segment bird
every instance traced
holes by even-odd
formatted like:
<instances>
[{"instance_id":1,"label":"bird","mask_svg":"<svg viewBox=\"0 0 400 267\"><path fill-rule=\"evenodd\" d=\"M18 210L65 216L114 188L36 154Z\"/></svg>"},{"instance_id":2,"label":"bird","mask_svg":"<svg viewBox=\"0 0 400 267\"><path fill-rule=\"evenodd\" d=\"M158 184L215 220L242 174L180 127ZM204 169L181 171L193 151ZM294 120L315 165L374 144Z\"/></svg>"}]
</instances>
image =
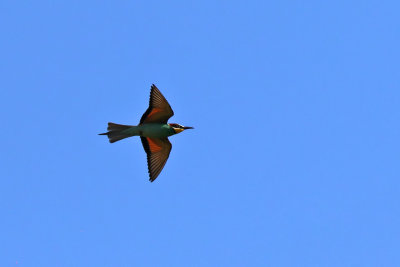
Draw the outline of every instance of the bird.
<instances>
[{"instance_id":1,"label":"bird","mask_svg":"<svg viewBox=\"0 0 400 267\"><path fill-rule=\"evenodd\" d=\"M165 165L169 157L172 147L168 137L182 132L188 129L194 129L194 127L185 126L175 123L168 123L168 121L174 114L173 110L168 102L157 87L152 83L150 94L149 107L141 117L140 122L137 126L118 124L110 122L108 124L107 133L101 133L98 135L107 135L110 143L113 143L132 136L140 136L143 147L147 155L147 161L149 177L149 181L152 182L158 177Z\"/></svg>"}]
</instances>

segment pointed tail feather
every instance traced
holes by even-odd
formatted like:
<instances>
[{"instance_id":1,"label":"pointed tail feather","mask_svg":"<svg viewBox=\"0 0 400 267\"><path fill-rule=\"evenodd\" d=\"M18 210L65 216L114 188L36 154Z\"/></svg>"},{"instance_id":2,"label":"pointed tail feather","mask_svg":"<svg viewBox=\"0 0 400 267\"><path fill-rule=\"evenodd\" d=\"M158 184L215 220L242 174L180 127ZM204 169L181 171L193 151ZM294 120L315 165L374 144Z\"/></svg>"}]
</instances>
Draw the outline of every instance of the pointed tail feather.
<instances>
[{"instance_id":1,"label":"pointed tail feather","mask_svg":"<svg viewBox=\"0 0 400 267\"><path fill-rule=\"evenodd\" d=\"M124 133L123 132L123 131L132 127L134 127L133 126L117 124L109 122L108 125L108 129L107 127L108 132L99 134L100 135L107 135L110 143L113 143L117 141L121 140L130 136Z\"/></svg>"}]
</instances>

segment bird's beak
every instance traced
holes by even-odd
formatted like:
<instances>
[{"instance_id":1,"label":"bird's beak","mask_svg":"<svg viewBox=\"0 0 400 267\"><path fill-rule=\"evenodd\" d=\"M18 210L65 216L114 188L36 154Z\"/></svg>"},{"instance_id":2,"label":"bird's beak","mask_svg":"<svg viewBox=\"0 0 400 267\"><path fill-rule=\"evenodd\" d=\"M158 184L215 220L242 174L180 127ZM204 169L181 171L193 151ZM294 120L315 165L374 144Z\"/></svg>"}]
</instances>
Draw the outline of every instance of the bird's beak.
<instances>
[{"instance_id":1,"label":"bird's beak","mask_svg":"<svg viewBox=\"0 0 400 267\"><path fill-rule=\"evenodd\" d=\"M194 127L183 127L183 129L186 129L184 130L189 129L194 129Z\"/></svg>"}]
</instances>

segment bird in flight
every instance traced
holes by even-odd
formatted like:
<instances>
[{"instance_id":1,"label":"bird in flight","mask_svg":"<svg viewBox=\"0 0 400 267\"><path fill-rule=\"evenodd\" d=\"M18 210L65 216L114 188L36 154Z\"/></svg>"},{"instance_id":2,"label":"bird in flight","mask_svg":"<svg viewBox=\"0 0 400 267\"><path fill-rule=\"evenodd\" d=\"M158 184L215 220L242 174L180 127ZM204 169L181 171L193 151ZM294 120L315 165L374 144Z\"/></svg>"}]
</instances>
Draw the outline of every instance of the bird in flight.
<instances>
[{"instance_id":1,"label":"bird in flight","mask_svg":"<svg viewBox=\"0 0 400 267\"><path fill-rule=\"evenodd\" d=\"M193 129L193 127L187 127L174 123L167 123L169 118L173 116L174 112L165 98L161 93L157 87L153 84L151 88L149 106L145 113L142 116L139 125L135 126L117 124L109 122L107 127L108 132L99 134L100 135L108 135L110 144L128 137L135 136L140 136L142 144L147 155L147 160L149 176L149 180L152 182L157 178L165 165L169 156L172 146L168 139L168 137L181 132L187 129Z\"/></svg>"}]
</instances>

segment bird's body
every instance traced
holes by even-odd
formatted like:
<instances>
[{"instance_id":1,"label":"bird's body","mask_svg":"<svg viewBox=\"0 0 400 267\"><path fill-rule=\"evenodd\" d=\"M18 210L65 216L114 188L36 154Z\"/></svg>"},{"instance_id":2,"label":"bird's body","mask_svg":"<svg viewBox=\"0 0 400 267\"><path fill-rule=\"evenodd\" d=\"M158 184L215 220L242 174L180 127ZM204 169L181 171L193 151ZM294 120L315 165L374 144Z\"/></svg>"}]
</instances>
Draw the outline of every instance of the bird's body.
<instances>
[{"instance_id":1,"label":"bird's body","mask_svg":"<svg viewBox=\"0 0 400 267\"><path fill-rule=\"evenodd\" d=\"M154 138L166 138L172 135L176 134L176 133L173 127L172 128L169 124L155 123L145 123L137 126L133 126L123 131L123 133L125 133L130 136L138 136Z\"/></svg>"},{"instance_id":2,"label":"bird's body","mask_svg":"<svg viewBox=\"0 0 400 267\"><path fill-rule=\"evenodd\" d=\"M112 143L133 136L140 136L144 148L147 155L148 168L151 182L155 180L163 168L169 156L172 146L168 139L168 137L181 132L187 129L193 129L193 127L187 127L174 123L167 123L168 119L174 115L172 109L167 101L155 85L153 84L151 88L149 107L143 115L140 121L140 124L136 126L117 124L109 122L107 127L108 132L99 135L107 135L111 144Z\"/></svg>"}]
</instances>

